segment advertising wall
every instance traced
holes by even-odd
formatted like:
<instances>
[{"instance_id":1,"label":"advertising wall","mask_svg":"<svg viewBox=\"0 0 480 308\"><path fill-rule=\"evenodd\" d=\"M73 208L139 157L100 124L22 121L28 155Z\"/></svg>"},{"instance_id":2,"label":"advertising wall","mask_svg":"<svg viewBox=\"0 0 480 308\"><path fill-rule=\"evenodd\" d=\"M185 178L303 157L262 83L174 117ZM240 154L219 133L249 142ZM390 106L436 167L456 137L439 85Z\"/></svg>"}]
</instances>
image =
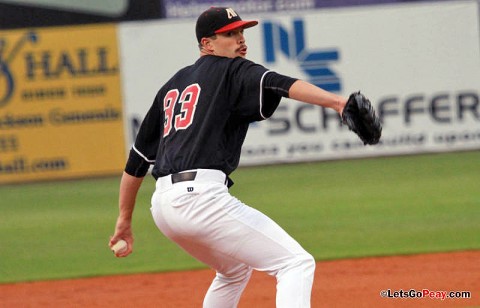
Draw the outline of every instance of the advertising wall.
<instances>
[{"instance_id":1,"label":"advertising wall","mask_svg":"<svg viewBox=\"0 0 480 308\"><path fill-rule=\"evenodd\" d=\"M381 143L374 147L364 147L357 137L340 124L338 116L332 111L284 99L272 119L252 125L243 148L241 164L246 165L279 162L287 162L472 149L480 149L480 62L478 18L478 3L474 1L453 1L447 2L348 8L290 12L241 17L245 19L255 18L260 21L259 25L245 31L250 58L277 72L307 80L326 89L346 96L353 91L361 90L371 99L383 121L383 135ZM121 25L119 30L126 116L127 148L131 145L141 120L161 85L179 68L196 60L198 56L193 19L174 22L130 23Z\"/></svg>"},{"instance_id":2,"label":"advertising wall","mask_svg":"<svg viewBox=\"0 0 480 308\"><path fill-rule=\"evenodd\" d=\"M309 10L321 8L335 7L358 6L403 3L434 1L438 2L447 0L298 0L294 1L288 0L164 0L165 14L167 18L195 18L207 8L212 6L231 7L235 9L240 15L252 13L258 14L261 13L269 13L282 11Z\"/></svg>"},{"instance_id":3,"label":"advertising wall","mask_svg":"<svg viewBox=\"0 0 480 308\"><path fill-rule=\"evenodd\" d=\"M92 26L63 28L24 29L0 32L0 183L12 183L43 179L56 179L117 173L122 170L125 158L122 103L120 85L119 57L117 46L117 34L115 25Z\"/></svg>"},{"instance_id":4,"label":"advertising wall","mask_svg":"<svg viewBox=\"0 0 480 308\"><path fill-rule=\"evenodd\" d=\"M360 90L370 97L383 122L383 135L379 146L365 147L356 136L340 123L340 119L333 111L285 99L270 119L252 124L243 148L241 165L245 165L463 150L480 149L480 60L479 1L443 1L412 4L395 4L315 10L300 10L241 16L245 19L259 19L259 26L245 30L249 58L277 72L309 81L325 89L347 96L354 91ZM0 31L0 184L49 179L58 179L117 174L123 169L126 156L142 120L158 90L178 69L195 62L199 55L194 29L195 18L64 27L53 27Z\"/></svg>"},{"instance_id":5,"label":"advertising wall","mask_svg":"<svg viewBox=\"0 0 480 308\"><path fill-rule=\"evenodd\" d=\"M169 18L195 18L207 8L214 6L233 7L238 14L261 13L271 13L277 11L307 10L332 7L358 6L397 3L404 3L433 1L437 2L449 0L297 0L293 1L289 0L104 0L100 1L94 0L0 0L0 29L9 29L31 27L58 26L99 23L110 23L137 20L147 20Z\"/></svg>"}]
</instances>

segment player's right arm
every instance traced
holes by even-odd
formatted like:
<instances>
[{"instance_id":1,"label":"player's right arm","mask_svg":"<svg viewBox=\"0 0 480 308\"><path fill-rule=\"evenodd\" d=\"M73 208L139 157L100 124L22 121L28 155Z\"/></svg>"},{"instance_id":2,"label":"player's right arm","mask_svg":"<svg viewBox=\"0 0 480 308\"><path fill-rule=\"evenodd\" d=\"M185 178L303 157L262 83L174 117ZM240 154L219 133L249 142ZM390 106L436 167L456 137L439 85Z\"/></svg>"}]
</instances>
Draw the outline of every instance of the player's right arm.
<instances>
[{"instance_id":1,"label":"player's right arm","mask_svg":"<svg viewBox=\"0 0 480 308\"><path fill-rule=\"evenodd\" d=\"M119 212L116 223L114 235L111 238L109 243L110 249L120 239L125 240L128 244L127 250L116 255L118 257L125 257L132 252L134 239L132 229L132 219L138 191L149 168L155 161L156 151L158 147L160 126L161 121L159 118L160 114L158 105L157 96L143 121L140 129L137 135L135 143L131 150L121 179L119 191Z\"/></svg>"},{"instance_id":2,"label":"player's right arm","mask_svg":"<svg viewBox=\"0 0 480 308\"><path fill-rule=\"evenodd\" d=\"M132 252L133 244L132 221L133 213L135 205L137 193L143 181L144 177L136 177L124 172L121 179L119 193L119 214L116 223L114 235L111 238L109 244L111 248L118 240L123 239L128 243L128 247L126 251L117 255L119 257L124 257L128 255Z\"/></svg>"}]
</instances>

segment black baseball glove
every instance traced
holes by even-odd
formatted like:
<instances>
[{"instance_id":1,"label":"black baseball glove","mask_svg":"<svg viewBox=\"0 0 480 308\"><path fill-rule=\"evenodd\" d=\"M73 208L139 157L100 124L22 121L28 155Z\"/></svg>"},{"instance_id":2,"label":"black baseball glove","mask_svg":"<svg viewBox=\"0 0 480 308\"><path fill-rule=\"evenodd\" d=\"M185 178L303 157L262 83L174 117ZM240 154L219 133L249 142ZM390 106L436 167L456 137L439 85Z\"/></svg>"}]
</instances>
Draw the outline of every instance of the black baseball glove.
<instances>
[{"instance_id":1,"label":"black baseball glove","mask_svg":"<svg viewBox=\"0 0 480 308\"><path fill-rule=\"evenodd\" d=\"M382 127L379 119L376 115L370 101L359 91L350 95L342 113L342 122L347 125L350 130L356 133L365 145L373 145L378 143L381 137Z\"/></svg>"}]
</instances>

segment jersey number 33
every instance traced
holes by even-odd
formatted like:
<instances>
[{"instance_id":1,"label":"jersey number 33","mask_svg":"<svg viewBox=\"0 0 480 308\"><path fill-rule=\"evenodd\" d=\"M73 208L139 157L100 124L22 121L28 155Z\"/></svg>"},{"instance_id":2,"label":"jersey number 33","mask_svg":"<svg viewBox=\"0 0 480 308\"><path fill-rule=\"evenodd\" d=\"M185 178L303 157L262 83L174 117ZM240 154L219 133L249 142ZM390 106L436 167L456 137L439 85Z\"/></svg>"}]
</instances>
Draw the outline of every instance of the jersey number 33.
<instances>
[{"instance_id":1,"label":"jersey number 33","mask_svg":"<svg viewBox=\"0 0 480 308\"><path fill-rule=\"evenodd\" d=\"M188 86L180 93L178 89L173 89L167 92L163 100L164 116L164 129L163 136L165 137L169 135L174 127L176 131L186 129L192 124L194 117L196 108L199 98L201 89L199 85L196 83ZM175 108L176 104L180 104L179 112L175 115Z\"/></svg>"}]
</instances>

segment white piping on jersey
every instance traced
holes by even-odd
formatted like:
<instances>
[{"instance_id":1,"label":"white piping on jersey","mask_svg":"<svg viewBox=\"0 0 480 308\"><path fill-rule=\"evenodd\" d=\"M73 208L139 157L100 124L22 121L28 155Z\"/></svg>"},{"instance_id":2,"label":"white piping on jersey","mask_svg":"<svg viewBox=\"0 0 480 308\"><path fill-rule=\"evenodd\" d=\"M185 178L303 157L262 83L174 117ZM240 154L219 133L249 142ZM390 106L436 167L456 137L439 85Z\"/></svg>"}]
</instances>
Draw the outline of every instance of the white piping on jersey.
<instances>
[{"instance_id":1,"label":"white piping on jersey","mask_svg":"<svg viewBox=\"0 0 480 308\"><path fill-rule=\"evenodd\" d=\"M137 149L136 148L134 144L132 147L132 148L137 154L143 158L146 162L151 163L155 163L155 160L150 160Z\"/></svg>"},{"instance_id":2,"label":"white piping on jersey","mask_svg":"<svg viewBox=\"0 0 480 308\"><path fill-rule=\"evenodd\" d=\"M266 71L262 76L260 82L260 95L259 99L260 105L260 114L263 119L267 119L268 118L264 116L262 112L263 108L263 82L265 75L269 73L272 71Z\"/></svg>"}]
</instances>

